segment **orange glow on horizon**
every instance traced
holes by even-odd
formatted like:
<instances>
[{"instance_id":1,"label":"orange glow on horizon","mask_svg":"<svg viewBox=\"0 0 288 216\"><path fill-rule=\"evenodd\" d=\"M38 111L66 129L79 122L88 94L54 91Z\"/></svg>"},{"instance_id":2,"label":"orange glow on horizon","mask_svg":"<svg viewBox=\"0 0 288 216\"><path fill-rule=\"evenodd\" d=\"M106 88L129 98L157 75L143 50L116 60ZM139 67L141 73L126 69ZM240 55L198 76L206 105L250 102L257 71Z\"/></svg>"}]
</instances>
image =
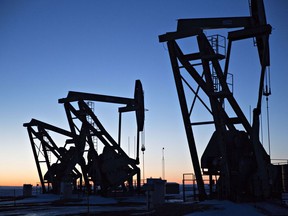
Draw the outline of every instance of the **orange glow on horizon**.
<instances>
[{"instance_id":1,"label":"orange glow on horizon","mask_svg":"<svg viewBox=\"0 0 288 216\"><path fill-rule=\"evenodd\" d=\"M33 171L34 172L26 172L22 170L19 170L17 173L16 170L13 170L13 172L8 172L3 176L1 176L0 181L0 186L23 186L23 184L30 184L34 186L36 186L36 184L40 182L37 172Z\"/></svg>"},{"instance_id":2,"label":"orange glow on horizon","mask_svg":"<svg viewBox=\"0 0 288 216\"><path fill-rule=\"evenodd\" d=\"M40 184L40 182L39 178L19 178L17 179L1 179L0 182L0 186L23 186L25 184L30 184L34 186L37 186L35 185ZM182 178L176 177L169 177L165 179L168 182L173 182L177 183L182 184ZM152 176L150 177L147 178L160 178L162 177L154 176ZM146 183L146 179L147 179L146 177L145 181Z\"/></svg>"}]
</instances>

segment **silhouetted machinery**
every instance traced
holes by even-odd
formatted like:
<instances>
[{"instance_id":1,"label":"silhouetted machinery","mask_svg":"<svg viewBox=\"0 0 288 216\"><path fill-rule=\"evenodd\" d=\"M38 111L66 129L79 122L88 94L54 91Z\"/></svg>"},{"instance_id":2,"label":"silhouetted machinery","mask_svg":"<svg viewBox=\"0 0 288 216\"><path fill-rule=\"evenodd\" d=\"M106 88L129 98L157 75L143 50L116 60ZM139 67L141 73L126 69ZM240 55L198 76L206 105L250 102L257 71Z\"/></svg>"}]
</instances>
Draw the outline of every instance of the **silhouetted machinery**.
<instances>
[{"instance_id":1,"label":"silhouetted machinery","mask_svg":"<svg viewBox=\"0 0 288 216\"><path fill-rule=\"evenodd\" d=\"M204 174L209 176L211 189L213 183L212 176L218 177L216 187L217 193L220 198L238 200L249 198L254 198L258 199L271 197L273 193L281 191L281 180L279 176L279 167L272 165L269 157L259 140L259 118L261 111L262 95L267 96L271 93L269 83L265 82L270 63L268 38L271 31L271 26L267 24L263 0L251 0L250 4L251 16L193 19L178 19L177 32L170 32L159 36L159 42L167 42L170 58L188 142L193 165L199 191L199 198L203 200L206 196L201 168ZM251 126L234 97L228 81L229 75L229 65L232 43L246 38L253 38L258 50L261 69L259 89L257 105L253 112L253 122ZM200 166L192 127L198 125L206 125L211 124L215 125L215 130L202 156ZM212 29L237 29L228 32L228 44L227 53L221 54L219 50L222 38L218 35L207 37L203 32ZM213 117L211 121L192 122L191 115L197 99ZM191 53L187 51L187 47L180 49L193 39L199 50ZM219 62L225 59L224 70ZM225 108L229 106L232 111L228 113Z\"/></svg>"},{"instance_id":2,"label":"silhouetted machinery","mask_svg":"<svg viewBox=\"0 0 288 216\"><path fill-rule=\"evenodd\" d=\"M35 160L43 192L52 191L56 193L60 192L62 183L71 184L77 190L77 185L82 189L84 179L85 190L91 192L91 184L95 190L100 185L102 193L123 186L122 189L127 189L127 184L132 191L133 187L133 176L137 174L137 187L140 188L140 170L137 165L139 164L139 137L144 125L144 96L141 81L136 79L135 86L134 98L128 98L86 93L78 92L69 92L66 98L59 99L59 103L63 104L65 109L70 130L65 130L61 128L33 119L28 123L23 124L27 128ZM126 105L123 107L119 107L119 121L118 144L106 130L92 109L91 104L93 101ZM129 157L120 146L122 113L132 111L136 112L137 128L137 154L135 159ZM57 141L64 137L65 144L60 147L52 137L52 133L57 135ZM99 153L98 148L100 143L102 143L102 154ZM52 162L53 157L56 162Z\"/></svg>"}]
</instances>

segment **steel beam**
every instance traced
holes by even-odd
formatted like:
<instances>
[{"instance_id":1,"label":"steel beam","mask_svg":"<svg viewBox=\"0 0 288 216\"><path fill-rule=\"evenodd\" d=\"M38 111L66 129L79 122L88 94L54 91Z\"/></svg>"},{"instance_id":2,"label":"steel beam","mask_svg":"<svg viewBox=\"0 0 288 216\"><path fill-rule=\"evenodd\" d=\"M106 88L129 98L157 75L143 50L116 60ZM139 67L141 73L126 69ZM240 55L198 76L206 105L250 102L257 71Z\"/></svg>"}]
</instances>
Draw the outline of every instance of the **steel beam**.
<instances>
[{"instance_id":1,"label":"steel beam","mask_svg":"<svg viewBox=\"0 0 288 216\"><path fill-rule=\"evenodd\" d=\"M204 186L204 182L202 176L197 152L196 145L190 120L189 115L189 111L187 105L185 94L180 72L176 53L175 43L174 41L170 41L167 43L168 47L170 58L171 63L177 91L182 115L185 129L187 137L188 144L193 165L196 178L199 191L199 199L202 200L206 199L206 194Z\"/></svg>"}]
</instances>

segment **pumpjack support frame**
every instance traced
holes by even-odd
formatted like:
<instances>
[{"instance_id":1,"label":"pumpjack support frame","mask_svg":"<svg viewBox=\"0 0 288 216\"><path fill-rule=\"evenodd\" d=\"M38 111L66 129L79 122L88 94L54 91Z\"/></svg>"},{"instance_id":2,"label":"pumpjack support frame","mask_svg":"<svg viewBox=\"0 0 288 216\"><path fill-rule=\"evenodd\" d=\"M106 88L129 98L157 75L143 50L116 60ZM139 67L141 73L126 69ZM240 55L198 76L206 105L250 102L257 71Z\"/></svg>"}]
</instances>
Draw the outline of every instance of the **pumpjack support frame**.
<instances>
[{"instance_id":1,"label":"pumpjack support frame","mask_svg":"<svg viewBox=\"0 0 288 216\"><path fill-rule=\"evenodd\" d=\"M78 92L69 92L67 97L59 100L64 106L70 130L68 131L46 123L33 119L28 123L23 124L27 129L43 193L47 193L47 183L49 188L52 187L53 192L60 193L61 182L71 182L76 190L76 183L80 178L80 189L82 189L82 178L84 179L85 187L88 192L90 192L90 183L93 182L95 189L99 184L103 193L110 189L122 185L127 181L131 190L133 189L133 176L137 174L137 187L140 191L140 169L137 165L139 164L139 136L144 127L144 95L142 85L140 80L136 80L135 85L134 98L128 98ZM133 111L136 113L137 131L137 155L135 159L129 157L120 146L121 122L119 122L119 144L113 138L106 130L91 108L87 105L87 101L92 101L121 104L126 106L118 108L121 117L121 112L129 112ZM67 137L64 147L58 147L48 131ZM97 137L104 146L101 155L96 151L92 137ZM56 162L51 162L48 152L56 158ZM81 170L75 165L79 164Z\"/></svg>"},{"instance_id":2,"label":"pumpjack support frame","mask_svg":"<svg viewBox=\"0 0 288 216\"><path fill-rule=\"evenodd\" d=\"M191 19L178 19L177 32L170 32L159 36L159 42L167 42L171 64L179 100L191 157L199 191L199 199L204 200L207 196L205 190L201 169L210 176L210 185L212 175L219 175L218 188L218 194L220 198L239 200L245 195L256 197L270 197L272 189L271 182L275 171L270 163L270 159L260 142L259 137L259 118L261 111L261 103L263 92L264 80L266 69L270 64L269 55L269 44L268 39L271 32L271 26L267 24L265 15L264 4L262 0L251 0L251 16L247 17L234 17ZM227 79L232 43L239 40L247 39L248 38L255 38L257 45L261 67L261 71L257 106L254 110L253 123L251 126L234 97L227 83ZM215 52L203 30L218 29L220 28L237 28L237 30L228 32L228 47L226 57ZM200 166L192 125L214 124L215 131L201 159L201 168ZM213 120L204 122L194 122L191 118L194 102L189 108L187 97L187 90L184 86L191 90L194 95L193 102L198 98L212 116ZM185 54L181 49L178 40L184 38L196 38L199 52ZM229 104L233 111L235 116L229 115L224 108L223 103L225 101ZM205 104L199 95L200 88L208 98L209 104ZM216 75L220 85L220 90L216 90L212 78ZM186 77L192 78L198 87L196 91L193 89ZM224 69L221 68L220 61L226 58ZM243 132L239 131L236 125L240 125L244 130ZM244 175L247 179L240 177ZM201 69L197 70L200 65Z\"/></svg>"}]
</instances>

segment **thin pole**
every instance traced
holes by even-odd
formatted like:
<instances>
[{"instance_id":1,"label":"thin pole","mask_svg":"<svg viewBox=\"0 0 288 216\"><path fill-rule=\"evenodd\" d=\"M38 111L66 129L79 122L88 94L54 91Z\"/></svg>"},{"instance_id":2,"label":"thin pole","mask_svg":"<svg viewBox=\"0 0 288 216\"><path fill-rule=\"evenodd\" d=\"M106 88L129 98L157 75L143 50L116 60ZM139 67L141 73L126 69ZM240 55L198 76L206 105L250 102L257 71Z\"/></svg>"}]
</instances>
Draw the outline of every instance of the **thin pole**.
<instances>
[{"instance_id":1,"label":"thin pole","mask_svg":"<svg viewBox=\"0 0 288 216\"><path fill-rule=\"evenodd\" d=\"M128 155L130 158L130 137L128 135Z\"/></svg>"},{"instance_id":2,"label":"thin pole","mask_svg":"<svg viewBox=\"0 0 288 216\"><path fill-rule=\"evenodd\" d=\"M261 141L263 147L264 145L263 132L263 119L262 114L260 114L260 118L261 132Z\"/></svg>"},{"instance_id":3,"label":"thin pole","mask_svg":"<svg viewBox=\"0 0 288 216\"><path fill-rule=\"evenodd\" d=\"M268 145L269 151L270 161L271 163L271 155L270 140L270 129L269 114L269 110L268 101L268 97L267 95L266 100L267 115L267 125L268 139Z\"/></svg>"},{"instance_id":4,"label":"thin pole","mask_svg":"<svg viewBox=\"0 0 288 216\"><path fill-rule=\"evenodd\" d=\"M145 177L144 162L144 151L146 150L145 147L145 131L143 127L143 131L141 133L141 144L142 142L141 146L141 150L143 154L143 178L142 176L143 180L143 186L145 183Z\"/></svg>"},{"instance_id":5,"label":"thin pole","mask_svg":"<svg viewBox=\"0 0 288 216\"><path fill-rule=\"evenodd\" d=\"M136 137L134 135L134 158L136 158Z\"/></svg>"},{"instance_id":6,"label":"thin pole","mask_svg":"<svg viewBox=\"0 0 288 216\"><path fill-rule=\"evenodd\" d=\"M162 149L162 177L164 181L165 179L165 165L164 152L164 146Z\"/></svg>"},{"instance_id":7,"label":"thin pole","mask_svg":"<svg viewBox=\"0 0 288 216\"><path fill-rule=\"evenodd\" d=\"M145 178L144 165L144 151L142 151L143 153L143 169L142 167L143 171L143 186L145 183Z\"/></svg>"},{"instance_id":8,"label":"thin pole","mask_svg":"<svg viewBox=\"0 0 288 216\"><path fill-rule=\"evenodd\" d=\"M119 112L119 118L118 133L118 144L120 147L121 143L120 145L121 141L121 128L122 114L123 113Z\"/></svg>"},{"instance_id":9,"label":"thin pole","mask_svg":"<svg viewBox=\"0 0 288 216\"><path fill-rule=\"evenodd\" d=\"M252 125L251 122L251 105L249 105L249 117L250 125Z\"/></svg>"}]
</instances>

